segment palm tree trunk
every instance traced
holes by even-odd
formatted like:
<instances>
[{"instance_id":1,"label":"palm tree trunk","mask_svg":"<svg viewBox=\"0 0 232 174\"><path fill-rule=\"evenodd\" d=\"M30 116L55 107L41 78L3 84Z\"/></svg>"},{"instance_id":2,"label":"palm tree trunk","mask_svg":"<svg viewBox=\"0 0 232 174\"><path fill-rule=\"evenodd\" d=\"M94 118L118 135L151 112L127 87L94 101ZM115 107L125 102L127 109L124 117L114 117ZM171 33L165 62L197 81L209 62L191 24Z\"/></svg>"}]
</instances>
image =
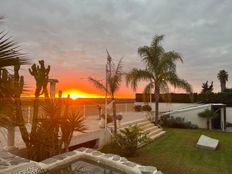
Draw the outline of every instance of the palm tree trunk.
<instances>
[{"instance_id":1,"label":"palm tree trunk","mask_svg":"<svg viewBox=\"0 0 232 174\"><path fill-rule=\"evenodd\" d=\"M220 82L221 84L221 92L224 92L226 88L226 81L222 81Z\"/></svg>"},{"instance_id":2,"label":"palm tree trunk","mask_svg":"<svg viewBox=\"0 0 232 174\"><path fill-rule=\"evenodd\" d=\"M114 128L114 134L118 133L117 132L117 126L116 113L116 104L114 98L115 97L112 97L113 105L113 114Z\"/></svg>"},{"instance_id":3,"label":"palm tree trunk","mask_svg":"<svg viewBox=\"0 0 232 174\"><path fill-rule=\"evenodd\" d=\"M159 117L158 119L159 111L159 88L156 84L155 87L155 124L158 125L158 121Z\"/></svg>"},{"instance_id":4,"label":"palm tree trunk","mask_svg":"<svg viewBox=\"0 0 232 174\"><path fill-rule=\"evenodd\" d=\"M211 120L207 119L207 128L209 131L209 127L210 121Z\"/></svg>"}]
</instances>

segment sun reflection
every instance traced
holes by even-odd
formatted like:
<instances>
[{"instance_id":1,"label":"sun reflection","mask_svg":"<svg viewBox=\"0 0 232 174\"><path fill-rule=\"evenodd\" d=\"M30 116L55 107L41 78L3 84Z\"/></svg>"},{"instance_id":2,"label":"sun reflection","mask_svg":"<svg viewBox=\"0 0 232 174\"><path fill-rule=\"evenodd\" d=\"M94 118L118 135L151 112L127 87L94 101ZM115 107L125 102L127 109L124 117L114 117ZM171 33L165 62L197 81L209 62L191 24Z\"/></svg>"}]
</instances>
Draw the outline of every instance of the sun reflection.
<instances>
[{"instance_id":1,"label":"sun reflection","mask_svg":"<svg viewBox=\"0 0 232 174\"><path fill-rule=\"evenodd\" d=\"M104 97L96 94L93 94L87 93L74 89L70 90L68 90L63 92L62 96L64 97L68 97L69 94L70 96L70 98L74 100L78 99L79 98L100 98Z\"/></svg>"}]
</instances>

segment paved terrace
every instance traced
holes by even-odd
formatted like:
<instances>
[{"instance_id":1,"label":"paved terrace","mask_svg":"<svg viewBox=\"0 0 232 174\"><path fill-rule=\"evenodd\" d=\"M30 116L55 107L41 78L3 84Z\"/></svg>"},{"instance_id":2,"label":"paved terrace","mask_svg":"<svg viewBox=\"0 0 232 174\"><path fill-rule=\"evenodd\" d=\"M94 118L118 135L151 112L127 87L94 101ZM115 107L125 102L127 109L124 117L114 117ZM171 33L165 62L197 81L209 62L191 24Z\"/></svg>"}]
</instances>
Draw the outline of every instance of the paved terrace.
<instances>
[{"instance_id":1,"label":"paved terrace","mask_svg":"<svg viewBox=\"0 0 232 174\"><path fill-rule=\"evenodd\" d=\"M90 140L98 138L102 138L104 135L104 128L100 128L99 125L98 115L91 115L90 116L86 116L85 123L87 129L85 133L75 132L74 133L73 139L71 143L71 146L85 142L89 141ZM127 112L123 113L123 119L121 120L121 124L124 124L145 118L143 112ZM0 128L0 150L5 148L7 144L7 137L6 139L7 132L4 128ZM20 149L24 148L25 147L23 142L21 138L21 135L18 128L16 128L15 139L15 146ZM30 124L27 124L27 127L29 131L30 129Z\"/></svg>"}]
</instances>

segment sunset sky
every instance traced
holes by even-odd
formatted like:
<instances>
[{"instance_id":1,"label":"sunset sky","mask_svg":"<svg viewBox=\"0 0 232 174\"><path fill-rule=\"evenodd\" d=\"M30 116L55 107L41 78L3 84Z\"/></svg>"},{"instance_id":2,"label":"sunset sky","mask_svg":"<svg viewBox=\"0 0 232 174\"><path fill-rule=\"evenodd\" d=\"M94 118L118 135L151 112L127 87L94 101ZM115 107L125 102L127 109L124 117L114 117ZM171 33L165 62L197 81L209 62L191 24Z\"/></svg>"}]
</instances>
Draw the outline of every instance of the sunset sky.
<instances>
[{"instance_id":1,"label":"sunset sky","mask_svg":"<svg viewBox=\"0 0 232 174\"><path fill-rule=\"evenodd\" d=\"M184 58L184 64L178 64L178 73L180 77L186 79L193 87L195 92L199 92L201 88L201 84L207 80L214 81L214 85L215 91L219 91L219 82L217 79L217 74L221 69L225 69L229 74L229 78L228 87L232 87L232 83L230 78L232 74L232 33L232 9L231 11L232 1L228 0L198 0L192 1L178 0L83 0L2 0L0 7L0 15L5 17L4 22L0 26L1 29L8 31L21 46L22 50L26 53L32 64L43 58L46 63L51 65L51 70L50 77L60 80L57 88L63 91L76 91L82 96L99 96L103 95L88 82L88 76L92 76L100 79L104 79L104 70L106 59L106 50L107 48L116 62L123 57L123 68L126 73L134 67L143 67L137 52L138 47L150 44L152 37L156 34L165 34L165 40L162 45L168 50L174 50L180 52ZM35 85L33 79L28 72L28 66L24 66L22 72L25 77L27 88L33 91ZM121 89L116 95L120 97L134 97L134 92L123 83ZM143 92L144 83L139 86L138 92ZM177 92L177 89L171 89L172 92Z\"/></svg>"}]
</instances>

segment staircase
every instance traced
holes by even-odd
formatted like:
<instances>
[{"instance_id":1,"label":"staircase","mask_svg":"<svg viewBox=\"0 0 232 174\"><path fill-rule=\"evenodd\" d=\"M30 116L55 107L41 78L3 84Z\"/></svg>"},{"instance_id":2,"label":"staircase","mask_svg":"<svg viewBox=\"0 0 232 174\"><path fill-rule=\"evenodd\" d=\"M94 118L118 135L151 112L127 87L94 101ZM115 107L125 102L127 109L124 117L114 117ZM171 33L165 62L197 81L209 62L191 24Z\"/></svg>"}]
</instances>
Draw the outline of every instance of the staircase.
<instances>
[{"instance_id":1,"label":"staircase","mask_svg":"<svg viewBox=\"0 0 232 174\"><path fill-rule=\"evenodd\" d=\"M132 122L124 123L123 125L119 126L119 129L122 129L128 127L130 125L137 125L140 129L141 127L142 131L148 133L148 137L153 140L157 139L158 138L167 132L162 130L164 129L157 127L159 126L156 126L148 120L146 119L140 119L142 120L137 120Z\"/></svg>"}]
</instances>

